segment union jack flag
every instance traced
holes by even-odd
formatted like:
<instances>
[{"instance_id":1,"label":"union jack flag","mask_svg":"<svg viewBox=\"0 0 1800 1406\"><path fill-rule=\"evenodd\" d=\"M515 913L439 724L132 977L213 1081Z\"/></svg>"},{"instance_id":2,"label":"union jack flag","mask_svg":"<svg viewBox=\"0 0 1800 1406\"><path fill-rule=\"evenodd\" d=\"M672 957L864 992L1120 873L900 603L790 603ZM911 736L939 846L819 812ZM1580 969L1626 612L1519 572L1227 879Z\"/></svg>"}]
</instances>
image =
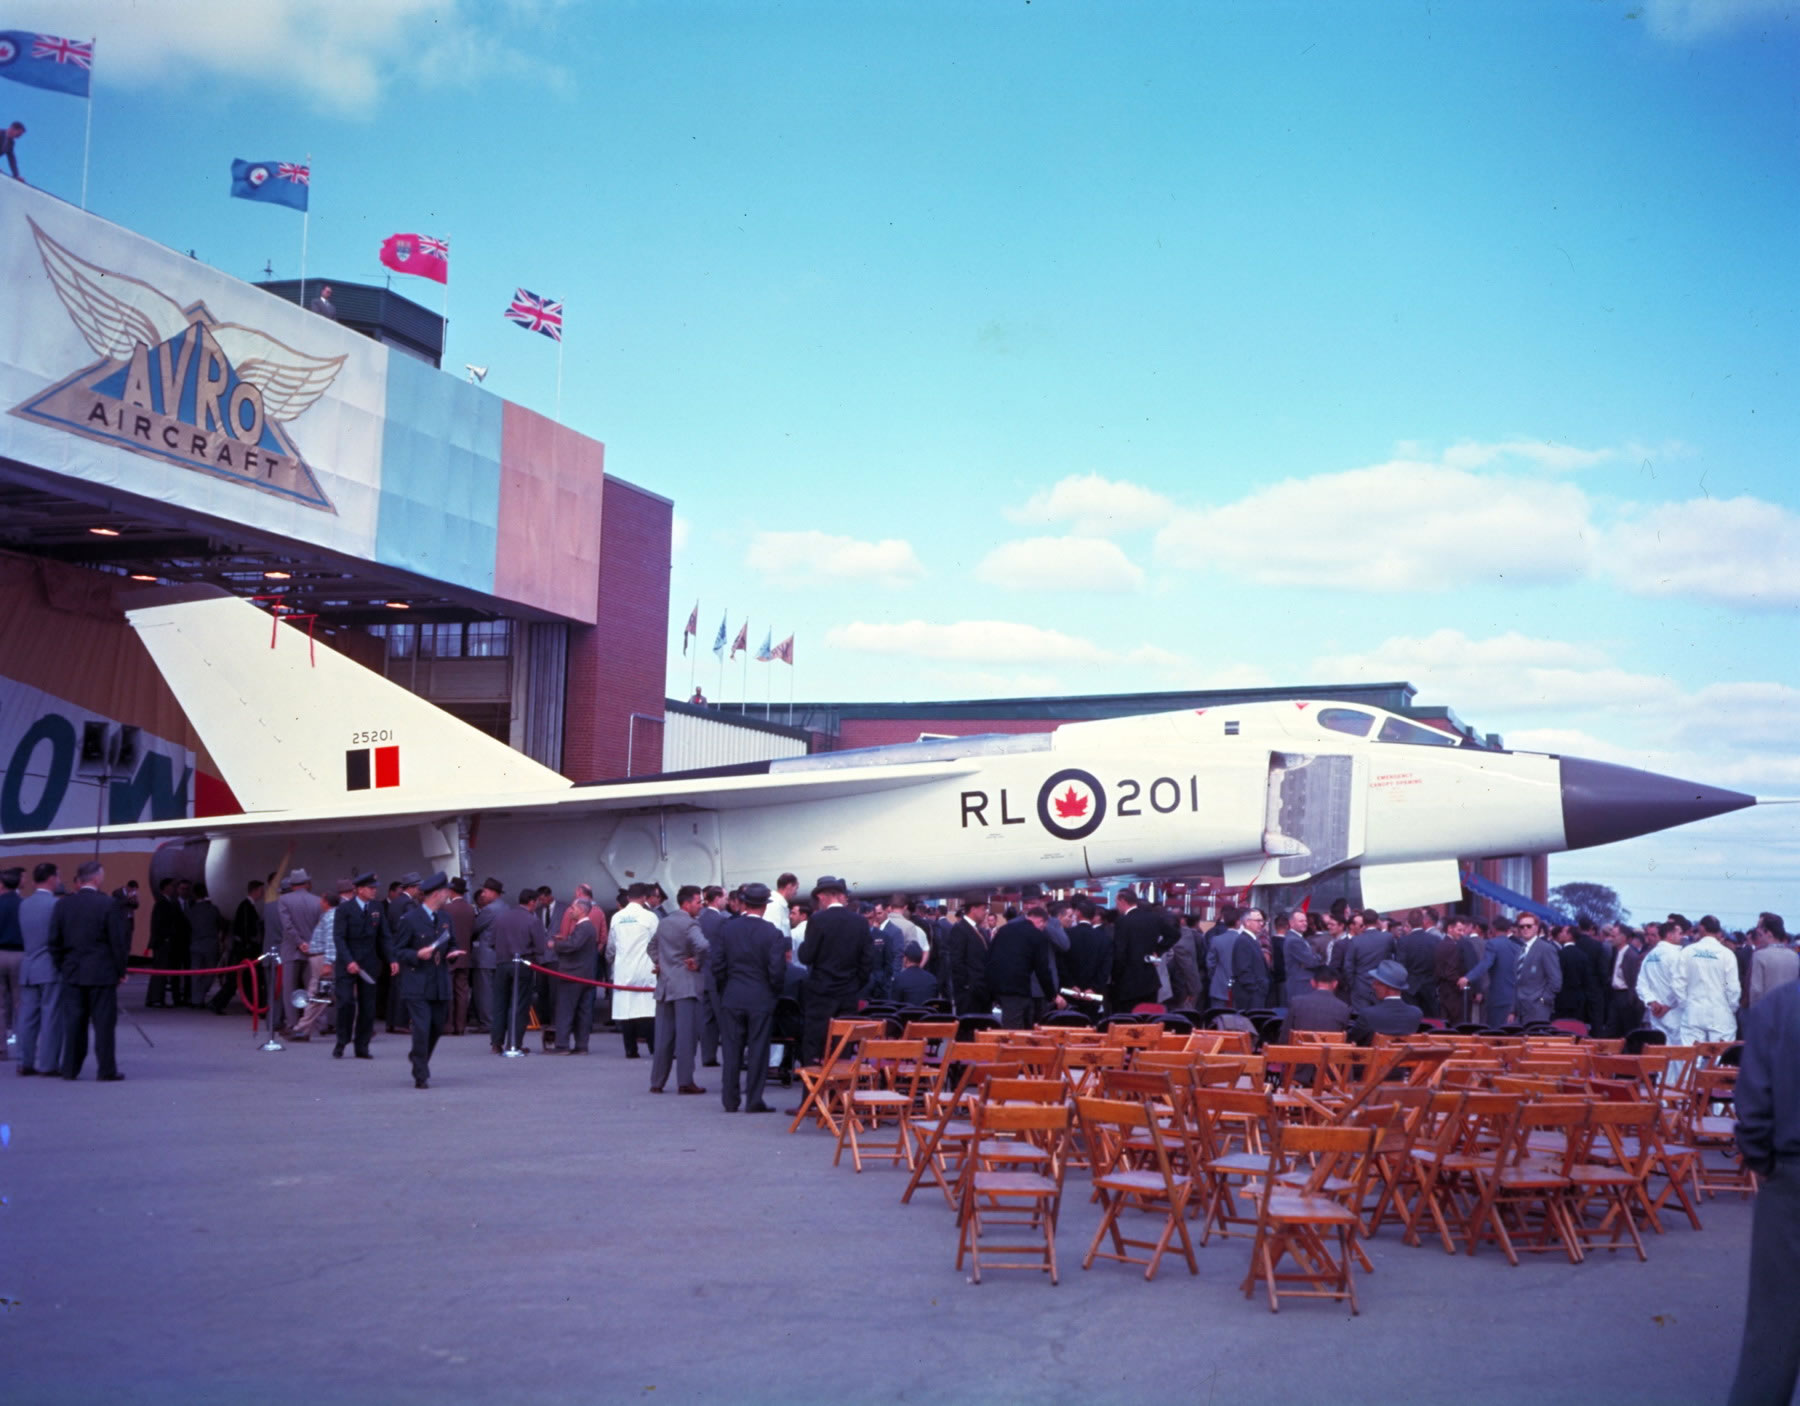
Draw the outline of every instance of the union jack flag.
<instances>
[{"instance_id":1,"label":"union jack flag","mask_svg":"<svg viewBox=\"0 0 1800 1406\"><path fill-rule=\"evenodd\" d=\"M299 184L310 185L310 170L308 166L284 162L278 164L278 174L280 178Z\"/></svg>"},{"instance_id":2,"label":"union jack flag","mask_svg":"<svg viewBox=\"0 0 1800 1406\"><path fill-rule=\"evenodd\" d=\"M559 342L562 338L563 304L534 294L519 287L504 316L530 331L537 332Z\"/></svg>"},{"instance_id":3,"label":"union jack flag","mask_svg":"<svg viewBox=\"0 0 1800 1406\"><path fill-rule=\"evenodd\" d=\"M60 64L72 64L84 69L92 69L93 47L92 42L80 42L51 35L37 34L34 39L31 58L41 60L48 59Z\"/></svg>"},{"instance_id":4,"label":"union jack flag","mask_svg":"<svg viewBox=\"0 0 1800 1406\"><path fill-rule=\"evenodd\" d=\"M441 258L447 262L449 252L448 241L427 236L419 236L419 251L422 256L428 257L435 256Z\"/></svg>"}]
</instances>

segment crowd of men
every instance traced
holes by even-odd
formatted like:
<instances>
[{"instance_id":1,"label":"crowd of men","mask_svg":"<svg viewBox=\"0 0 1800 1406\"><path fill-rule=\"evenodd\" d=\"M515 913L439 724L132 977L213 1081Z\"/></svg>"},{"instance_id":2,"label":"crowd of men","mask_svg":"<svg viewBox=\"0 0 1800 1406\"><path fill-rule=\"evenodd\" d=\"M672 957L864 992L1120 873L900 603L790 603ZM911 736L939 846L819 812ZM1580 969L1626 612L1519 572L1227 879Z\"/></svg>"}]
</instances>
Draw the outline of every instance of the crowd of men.
<instances>
[{"instance_id":1,"label":"crowd of men","mask_svg":"<svg viewBox=\"0 0 1800 1406\"><path fill-rule=\"evenodd\" d=\"M551 888L407 873L384 883L370 872L322 886L299 868L250 883L228 919L200 883L164 878L150 907L148 966L162 972L147 984L147 1006L262 1004L276 1036L297 1043L332 1034L334 1057L370 1058L376 1024L412 1037L414 1081L427 1087L430 1055L440 1035L485 1034L496 1055L521 1052L535 1014L543 1052L586 1055L597 1022L617 1030L627 1058L651 1057L650 1089L701 1095L696 1067L720 1067L722 1106L761 1113L770 1046L781 1045L781 1075L822 1056L829 1020L874 1001L895 1008L987 1015L1023 1029L1067 1009L1089 1019L1117 1012L1170 1011L1275 1038L1297 1030L1406 1033L1435 1018L1450 1027L1525 1028L1569 1020L1605 1036L1651 1027L1671 1043L1734 1038L1740 1012L1800 975L1800 959L1778 914L1764 913L1750 934L1726 933L1712 916L1642 924L1551 923L1530 912L1484 922L1430 908L1386 916L1339 902L1314 914L1225 906L1214 923L1178 916L1127 887L1105 908L1088 896L1049 897L1029 885L998 903L979 893L945 906L904 895L856 903L843 880L825 875L803 896L795 874L735 888L636 884L615 894L610 914L585 883L560 897ZM87 863L69 894L53 863L36 866L31 896L20 898L23 870L0 872L0 1017L15 1028L18 1072L78 1075L92 1029L101 1078L119 1078L110 1030L138 900L135 883L107 894L102 868Z\"/></svg>"}]
</instances>

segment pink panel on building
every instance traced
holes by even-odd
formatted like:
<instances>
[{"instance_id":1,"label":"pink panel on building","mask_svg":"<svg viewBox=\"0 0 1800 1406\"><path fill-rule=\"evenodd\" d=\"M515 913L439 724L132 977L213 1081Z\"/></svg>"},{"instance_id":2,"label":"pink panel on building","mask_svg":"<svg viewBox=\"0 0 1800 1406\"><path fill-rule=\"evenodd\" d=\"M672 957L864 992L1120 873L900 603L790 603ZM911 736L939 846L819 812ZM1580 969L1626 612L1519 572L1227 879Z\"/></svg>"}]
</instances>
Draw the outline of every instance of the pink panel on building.
<instances>
[{"instance_id":1,"label":"pink panel on building","mask_svg":"<svg viewBox=\"0 0 1800 1406\"><path fill-rule=\"evenodd\" d=\"M511 402L503 405L501 477L494 594L586 623L597 620L600 573L602 507L605 484L603 444Z\"/></svg>"}]
</instances>

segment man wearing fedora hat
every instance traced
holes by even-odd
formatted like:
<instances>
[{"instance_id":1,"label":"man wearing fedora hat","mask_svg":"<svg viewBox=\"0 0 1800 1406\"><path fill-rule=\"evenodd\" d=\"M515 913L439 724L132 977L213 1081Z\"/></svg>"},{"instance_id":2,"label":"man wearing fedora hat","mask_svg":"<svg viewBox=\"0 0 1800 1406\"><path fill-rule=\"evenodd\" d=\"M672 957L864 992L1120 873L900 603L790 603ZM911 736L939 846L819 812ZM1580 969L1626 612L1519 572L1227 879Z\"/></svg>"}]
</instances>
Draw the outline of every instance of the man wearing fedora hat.
<instances>
[{"instance_id":1,"label":"man wearing fedora hat","mask_svg":"<svg viewBox=\"0 0 1800 1406\"><path fill-rule=\"evenodd\" d=\"M1369 1045L1376 1034L1403 1036L1416 1033L1424 1019L1420 1009L1405 1002L1404 995L1410 978L1406 966L1397 959L1389 958L1379 963L1369 976L1375 998L1372 1003L1355 1011L1349 1026L1349 1035L1358 1045Z\"/></svg>"},{"instance_id":2,"label":"man wearing fedora hat","mask_svg":"<svg viewBox=\"0 0 1800 1406\"><path fill-rule=\"evenodd\" d=\"M847 903L847 885L841 878L822 875L813 888L816 909L807 922L805 939L796 958L807 970L804 1006L805 1015L800 1055L803 1065L822 1060L831 1019L855 1013L874 966L873 937L867 920Z\"/></svg>"},{"instance_id":3,"label":"man wearing fedora hat","mask_svg":"<svg viewBox=\"0 0 1800 1406\"><path fill-rule=\"evenodd\" d=\"M290 1031L299 1014L292 1005L292 994L306 990L305 969L313 930L323 909L323 899L312 893L310 876L304 868L295 868L283 880L281 894L274 907L278 930L272 937L280 959L278 975L270 981L271 992L278 993L276 1027L279 1031Z\"/></svg>"}]
</instances>

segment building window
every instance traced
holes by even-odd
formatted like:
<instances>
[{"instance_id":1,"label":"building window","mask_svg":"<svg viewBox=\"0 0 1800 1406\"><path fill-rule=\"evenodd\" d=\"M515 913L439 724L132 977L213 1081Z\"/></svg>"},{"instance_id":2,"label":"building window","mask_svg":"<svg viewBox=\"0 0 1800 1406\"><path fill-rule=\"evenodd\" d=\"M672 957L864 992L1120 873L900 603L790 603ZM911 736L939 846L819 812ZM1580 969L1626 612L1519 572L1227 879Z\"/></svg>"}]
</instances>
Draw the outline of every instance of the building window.
<instances>
[{"instance_id":1,"label":"building window","mask_svg":"<svg viewBox=\"0 0 1800 1406\"><path fill-rule=\"evenodd\" d=\"M510 621L503 620L469 622L466 627L465 644L465 655L471 658L486 658L507 657L510 652Z\"/></svg>"},{"instance_id":2,"label":"building window","mask_svg":"<svg viewBox=\"0 0 1800 1406\"><path fill-rule=\"evenodd\" d=\"M387 646L387 654L390 659L403 659L412 657L417 627L410 624L374 625L367 627L368 633L376 637L385 639Z\"/></svg>"},{"instance_id":3,"label":"building window","mask_svg":"<svg viewBox=\"0 0 1800 1406\"><path fill-rule=\"evenodd\" d=\"M427 657L450 659L462 657L462 624L458 623L431 624L420 627L420 649L422 658Z\"/></svg>"}]
</instances>

